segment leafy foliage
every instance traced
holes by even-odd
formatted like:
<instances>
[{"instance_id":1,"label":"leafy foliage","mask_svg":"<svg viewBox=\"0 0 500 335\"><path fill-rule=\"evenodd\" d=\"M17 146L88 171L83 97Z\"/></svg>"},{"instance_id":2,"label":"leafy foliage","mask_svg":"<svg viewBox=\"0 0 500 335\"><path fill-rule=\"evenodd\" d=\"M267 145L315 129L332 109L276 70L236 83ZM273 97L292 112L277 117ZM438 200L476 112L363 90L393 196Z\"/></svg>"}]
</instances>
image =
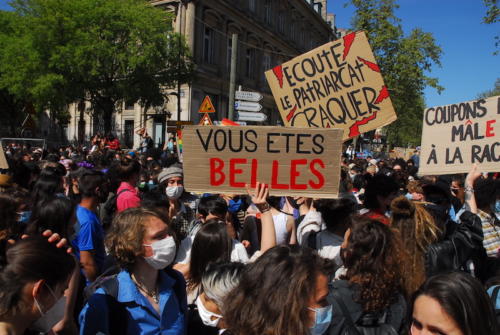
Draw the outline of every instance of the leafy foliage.
<instances>
[{"instance_id":1,"label":"leafy foliage","mask_svg":"<svg viewBox=\"0 0 500 335\"><path fill-rule=\"evenodd\" d=\"M398 120L388 126L388 142L392 145L416 145L420 143L421 136L423 111L425 107L423 90L428 86L436 88L440 93L443 89L436 78L429 77L427 73L431 71L434 65L440 65L441 48L437 44L432 34L425 32L420 29L414 29L405 37L401 24L401 20L395 16L394 11L398 6L394 0L350 0L356 9L352 24L354 30L362 30L366 32L378 64L381 69L386 84L389 90L394 107L398 116Z\"/></svg>"},{"instance_id":2,"label":"leafy foliage","mask_svg":"<svg viewBox=\"0 0 500 335\"><path fill-rule=\"evenodd\" d=\"M484 17L483 18L483 23L488 24L492 24L496 23L500 21L500 9L498 6L498 0L483 0L484 3L487 9L487 10ZM495 46L500 49L500 36L496 34L495 39ZM498 54L498 50L493 53L496 55Z\"/></svg>"},{"instance_id":3,"label":"leafy foliage","mask_svg":"<svg viewBox=\"0 0 500 335\"><path fill-rule=\"evenodd\" d=\"M494 88L490 90L478 94L477 98L487 98L500 95L500 78L497 78L494 85Z\"/></svg>"},{"instance_id":4,"label":"leafy foliage","mask_svg":"<svg viewBox=\"0 0 500 335\"><path fill-rule=\"evenodd\" d=\"M172 31L172 17L162 10L154 7L142 0L13 0L11 5L15 9L13 13L2 13L1 19L8 20L10 32L0 34L0 67L0 86L16 96L36 103L39 107L64 112L69 103L85 100L90 101L95 113L102 114L106 133L111 129L111 117L123 100L140 102L145 105L156 105L164 102L164 88L172 87L178 82L190 81L193 68L188 47L183 39Z\"/></svg>"}]
</instances>

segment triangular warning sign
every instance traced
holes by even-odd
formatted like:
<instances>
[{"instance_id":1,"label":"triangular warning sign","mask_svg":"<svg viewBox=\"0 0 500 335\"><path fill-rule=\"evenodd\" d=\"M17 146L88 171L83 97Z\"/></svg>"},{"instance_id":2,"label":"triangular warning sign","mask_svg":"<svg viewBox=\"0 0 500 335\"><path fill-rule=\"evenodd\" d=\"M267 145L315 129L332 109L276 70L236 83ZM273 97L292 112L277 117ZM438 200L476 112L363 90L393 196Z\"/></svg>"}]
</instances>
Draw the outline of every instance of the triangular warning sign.
<instances>
[{"instance_id":1,"label":"triangular warning sign","mask_svg":"<svg viewBox=\"0 0 500 335\"><path fill-rule=\"evenodd\" d=\"M215 113L216 111L213 105L209 96L206 96L203 101L198 112L201 113Z\"/></svg>"},{"instance_id":2,"label":"triangular warning sign","mask_svg":"<svg viewBox=\"0 0 500 335\"><path fill-rule=\"evenodd\" d=\"M208 114L206 113L205 112L203 116L200 120L199 125L206 126L213 125L212 121Z\"/></svg>"}]
</instances>

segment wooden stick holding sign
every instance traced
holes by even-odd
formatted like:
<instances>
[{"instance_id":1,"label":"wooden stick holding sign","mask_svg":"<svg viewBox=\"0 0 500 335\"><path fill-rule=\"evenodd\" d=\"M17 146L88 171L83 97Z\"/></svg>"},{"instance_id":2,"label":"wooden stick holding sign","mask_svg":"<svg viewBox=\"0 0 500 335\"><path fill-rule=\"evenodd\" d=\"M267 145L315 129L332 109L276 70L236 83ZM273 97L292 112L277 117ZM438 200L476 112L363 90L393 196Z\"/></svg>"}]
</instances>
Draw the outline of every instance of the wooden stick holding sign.
<instances>
[{"instance_id":1,"label":"wooden stick holding sign","mask_svg":"<svg viewBox=\"0 0 500 335\"><path fill-rule=\"evenodd\" d=\"M187 126L183 129L184 151L184 187L191 192L232 193L246 193L246 183L254 187L257 181L268 184L270 195L301 196L323 198L336 198L338 194L343 131L339 129L316 129L269 127L243 127Z\"/></svg>"},{"instance_id":2,"label":"wooden stick holding sign","mask_svg":"<svg viewBox=\"0 0 500 335\"><path fill-rule=\"evenodd\" d=\"M338 40L328 43L295 58L266 72L265 74L285 125L295 127L328 128L337 128L344 129L344 140L355 137L366 132L388 124L396 120L396 116L389 95L389 89L385 86L381 73L364 32L353 32Z\"/></svg>"},{"instance_id":3,"label":"wooden stick holding sign","mask_svg":"<svg viewBox=\"0 0 500 335\"><path fill-rule=\"evenodd\" d=\"M469 172L473 164L480 164L482 172L500 172L500 95L486 99L481 99L449 105L429 108L424 111L419 175L437 175Z\"/></svg>"}]
</instances>

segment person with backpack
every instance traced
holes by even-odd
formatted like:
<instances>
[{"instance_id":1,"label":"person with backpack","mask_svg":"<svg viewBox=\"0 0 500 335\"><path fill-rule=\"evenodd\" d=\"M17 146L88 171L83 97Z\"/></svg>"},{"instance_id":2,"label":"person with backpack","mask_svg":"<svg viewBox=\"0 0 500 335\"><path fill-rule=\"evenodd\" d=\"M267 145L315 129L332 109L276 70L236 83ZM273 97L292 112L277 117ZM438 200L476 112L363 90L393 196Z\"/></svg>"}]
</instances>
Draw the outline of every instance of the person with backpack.
<instances>
[{"instance_id":1,"label":"person with backpack","mask_svg":"<svg viewBox=\"0 0 500 335\"><path fill-rule=\"evenodd\" d=\"M346 237L342 246L341 254L346 272L339 280L333 281L330 287L330 291L333 309L333 316L327 335L367 334L377 334L392 335L398 334L405 328L406 304L404 294L401 263L404 257L404 253L400 238L386 225L377 220L360 217L354 219L351 229L346 233Z\"/></svg>"},{"instance_id":2,"label":"person with backpack","mask_svg":"<svg viewBox=\"0 0 500 335\"><path fill-rule=\"evenodd\" d=\"M105 201L108 195L106 180L102 172L89 170L82 175L79 180L79 187L82 197L80 203L76 209L76 216L77 220L75 237L72 242L77 257L80 262L83 274L86 279L87 285L96 279L103 267L106 255L104 245L104 232L98 216L96 212L99 204Z\"/></svg>"},{"instance_id":3,"label":"person with backpack","mask_svg":"<svg viewBox=\"0 0 500 335\"><path fill-rule=\"evenodd\" d=\"M185 282L181 274L171 269L170 265L174 261L176 250L176 245L173 233L168 225L156 212L140 208L132 208L119 213L115 218L106 239L106 245L110 254L114 257L120 268L120 273L106 278L101 278L101 282L82 310L79 317L81 334L184 334L186 327L186 315L187 310Z\"/></svg>"},{"instance_id":4,"label":"person with backpack","mask_svg":"<svg viewBox=\"0 0 500 335\"><path fill-rule=\"evenodd\" d=\"M140 198L136 186L140 178L141 166L138 161L124 158L120 162L117 167L117 175L121 182L116 193L116 209L118 213L130 208L140 207Z\"/></svg>"}]
</instances>

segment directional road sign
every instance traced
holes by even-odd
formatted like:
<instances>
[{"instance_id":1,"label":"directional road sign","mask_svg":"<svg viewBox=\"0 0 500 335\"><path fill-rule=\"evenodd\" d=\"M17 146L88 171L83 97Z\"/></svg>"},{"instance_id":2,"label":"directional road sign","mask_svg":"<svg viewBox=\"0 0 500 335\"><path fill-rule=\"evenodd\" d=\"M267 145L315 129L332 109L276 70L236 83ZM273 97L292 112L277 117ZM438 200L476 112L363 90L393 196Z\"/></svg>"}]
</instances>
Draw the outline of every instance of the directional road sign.
<instances>
[{"instance_id":1,"label":"directional road sign","mask_svg":"<svg viewBox=\"0 0 500 335\"><path fill-rule=\"evenodd\" d=\"M254 112L258 112L262 109L262 105L261 105L258 103L254 102L240 101L236 101L235 104L235 109L237 110Z\"/></svg>"},{"instance_id":2,"label":"directional road sign","mask_svg":"<svg viewBox=\"0 0 500 335\"><path fill-rule=\"evenodd\" d=\"M267 120L267 115L262 113L256 112L238 112L238 121L245 121L262 122Z\"/></svg>"},{"instance_id":3,"label":"directional road sign","mask_svg":"<svg viewBox=\"0 0 500 335\"><path fill-rule=\"evenodd\" d=\"M260 101L263 97L262 95L256 92L244 91L236 91L235 94L235 99L239 100L243 100L256 102Z\"/></svg>"}]
</instances>

